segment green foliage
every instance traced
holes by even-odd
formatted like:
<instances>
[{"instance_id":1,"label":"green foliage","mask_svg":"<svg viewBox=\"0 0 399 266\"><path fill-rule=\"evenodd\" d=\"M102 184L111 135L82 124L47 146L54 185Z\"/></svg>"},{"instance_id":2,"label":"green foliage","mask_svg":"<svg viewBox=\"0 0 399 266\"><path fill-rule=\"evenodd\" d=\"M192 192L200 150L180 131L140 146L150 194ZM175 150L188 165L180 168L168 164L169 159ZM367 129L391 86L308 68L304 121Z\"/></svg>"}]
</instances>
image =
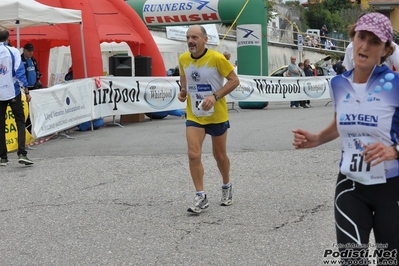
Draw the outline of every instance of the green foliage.
<instances>
[{"instance_id":1,"label":"green foliage","mask_svg":"<svg viewBox=\"0 0 399 266\"><path fill-rule=\"evenodd\" d=\"M305 17L309 28L317 29L321 28L323 24L327 25L329 33L329 37L335 38L346 39L347 35L348 27L356 22L359 16L365 12L358 4L351 4L350 1L344 0L326 0L321 3L314 3L309 5L309 7L305 13Z\"/></svg>"},{"instance_id":2,"label":"green foliage","mask_svg":"<svg viewBox=\"0 0 399 266\"><path fill-rule=\"evenodd\" d=\"M393 41L398 44L399 44L399 32L394 30L394 34Z\"/></svg>"},{"instance_id":3,"label":"green foliage","mask_svg":"<svg viewBox=\"0 0 399 266\"><path fill-rule=\"evenodd\" d=\"M286 1L284 4L288 6L291 6L296 7L301 6L301 3L298 1Z\"/></svg>"},{"instance_id":4,"label":"green foliage","mask_svg":"<svg viewBox=\"0 0 399 266\"><path fill-rule=\"evenodd\" d=\"M352 8L339 10L337 12L343 23L343 27L339 30L344 31L346 31L348 27L348 26L352 25L356 22L360 15L364 13L365 11L361 9L361 6L359 5L354 5Z\"/></svg>"},{"instance_id":5,"label":"green foliage","mask_svg":"<svg viewBox=\"0 0 399 266\"><path fill-rule=\"evenodd\" d=\"M322 5L326 10L330 10L330 12L334 13L337 11L345 9L350 9L352 6L351 2L347 0L324 0L322 1Z\"/></svg>"},{"instance_id":6,"label":"green foliage","mask_svg":"<svg viewBox=\"0 0 399 266\"><path fill-rule=\"evenodd\" d=\"M330 20L331 15L330 11L325 9L324 8L322 4L317 3L309 6L308 10L305 13L305 17L308 23L309 28L316 29L320 29L325 23L327 26L328 30L330 30L331 18Z\"/></svg>"},{"instance_id":7,"label":"green foliage","mask_svg":"<svg viewBox=\"0 0 399 266\"><path fill-rule=\"evenodd\" d=\"M342 32L345 31L345 24L343 20L342 20L340 15L339 12L335 12L331 14L330 19L329 25L328 27L330 32L334 31L338 32Z\"/></svg>"}]
</instances>

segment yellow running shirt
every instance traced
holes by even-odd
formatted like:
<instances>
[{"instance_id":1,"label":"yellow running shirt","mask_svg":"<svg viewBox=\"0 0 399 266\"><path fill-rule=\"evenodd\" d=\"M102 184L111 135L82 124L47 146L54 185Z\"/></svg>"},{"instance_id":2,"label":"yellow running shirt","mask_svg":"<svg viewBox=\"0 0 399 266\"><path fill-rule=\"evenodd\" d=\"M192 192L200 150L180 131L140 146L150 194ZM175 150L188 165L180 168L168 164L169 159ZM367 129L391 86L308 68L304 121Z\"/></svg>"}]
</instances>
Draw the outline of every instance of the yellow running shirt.
<instances>
[{"instance_id":1,"label":"yellow running shirt","mask_svg":"<svg viewBox=\"0 0 399 266\"><path fill-rule=\"evenodd\" d=\"M228 110L225 97L223 97L217 101L212 109L208 111L204 111L198 108L199 103L206 97L216 92L223 87L225 79L231 71L234 71L234 66L224 58L224 55L218 52L208 49L205 55L197 59L193 59L190 52L183 53L179 58L180 75L186 77L187 85L187 104L186 111L188 120L201 124L201 125L222 123L228 120Z\"/></svg>"}]
</instances>

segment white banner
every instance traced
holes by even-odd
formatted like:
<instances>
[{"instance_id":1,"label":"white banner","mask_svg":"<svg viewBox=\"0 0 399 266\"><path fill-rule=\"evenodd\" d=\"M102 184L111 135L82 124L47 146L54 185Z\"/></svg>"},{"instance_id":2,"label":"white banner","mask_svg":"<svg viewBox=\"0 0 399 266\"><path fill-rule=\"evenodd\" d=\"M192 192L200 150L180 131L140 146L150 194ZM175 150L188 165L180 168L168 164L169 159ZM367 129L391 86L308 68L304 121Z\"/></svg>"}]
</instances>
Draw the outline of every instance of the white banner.
<instances>
[{"instance_id":1,"label":"white banner","mask_svg":"<svg viewBox=\"0 0 399 266\"><path fill-rule=\"evenodd\" d=\"M243 24L237 27L237 47L248 46L261 46L262 44L262 28L260 24Z\"/></svg>"},{"instance_id":2,"label":"white banner","mask_svg":"<svg viewBox=\"0 0 399 266\"><path fill-rule=\"evenodd\" d=\"M186 33L189 26L173 26L171 27L166 27L166 35L168 39L169 39L177 40L186 42ZM202 25L205 29L207 33L208 38L208 42L206 43L213 45L219 45L219 35L215 24L205 24L207 25Z\"/></svg>"},{"instance_id":3,"label":"white banner","mask_svg":"<svg viewBox=\"0 0 399 266\"><path fill-rule=\"evenodd\" d=\"M49 135L75 126L81 123L91 120L92 102L92 92L95 85L94 79L84 79L62 84L61 84L45 89L34 90L30 91L32 98L31 102L29 104L30 116L32 123L32 135L36 138Z\"/></svg>"},{"instance_id":4,"label":"white banner","mask_svg":"<svg viewBox=\"0 0 399 266\"><path fill-rule=\"evenodd\" d=\"M45 89L31 91L32 100L29 106L32 123L32 135L36 138L45 136L71 128L80 124L97 118L118 115L144 113L153 113L185 109L186 103L180 102L177 98L180 88L179 77L119 77L108 76L95 79L89 78L61 84ZM241 101L246 102L253 102L292 101L312 99L329 99L329 81L331 77L268 77L239 75L240 85L225 98L229 102Z\"/></svg>"},{"instance_id":5,"label":"white banner","mask_svg":"<svg viewBox=\"0 0 399 266\"><path fill-rule=\"evenodd\" d=\"M240 81L240 85L232 92L227 97L227 101L244 101L248 102L267 101L267 102L274 101L292 101L314 99L330 99L329 90L329 81L331 77L298 77L300 78L292 77L270 77L239 75Z\"/></svg>"},{"instance_id":6,"label":"white banner","mask_svg":"<svg viewBox=\"0 0 399 266\"><path fill-rule=\"evenodd\" d=\"M94 96L93 109L93 118L105 117L115 115L127 114L144 113L166 111L181 109L185 109L185 103L181 103L177 98L177 95L180 90L179 81L179 77L114 77L108 76L106 77L101 77L101 88L97 89L93 92Z\"/></svg>"}]
</instances>

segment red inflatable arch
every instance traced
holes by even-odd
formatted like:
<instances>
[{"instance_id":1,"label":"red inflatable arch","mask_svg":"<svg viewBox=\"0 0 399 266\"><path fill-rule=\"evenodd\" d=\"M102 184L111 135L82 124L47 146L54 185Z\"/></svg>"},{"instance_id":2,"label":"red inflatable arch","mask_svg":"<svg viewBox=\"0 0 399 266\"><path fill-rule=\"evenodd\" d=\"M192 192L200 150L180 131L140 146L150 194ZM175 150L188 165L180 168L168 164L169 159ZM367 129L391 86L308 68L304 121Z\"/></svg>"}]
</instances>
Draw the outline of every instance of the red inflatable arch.
<instances>
[{"instance_id":1,"label":"red inflatable arch","mask_svg":"<svg viewBox=\"0 0 399 266\"><path fill-rule=\"evenodd\" d=\"M85 52L88 77L100 76L103 74L102 57L100 46L100 42L125 42L130 46L133 56L150 56L152 59L152 76L165 76L166 72L164 62L157 46L153 39L151 34L136 12L127 4L122 0L36 0L39 2L50 6L82 10ZM72 60L74 71L74 78L84 78L84 69L80 26L76 24L60 24L52 26L47 26L24 28L20 31L21 48L26 42L31 42L35 48L35 56L39 63L43 76L42 83L47 87L49 56L50 48L65 45L70 45ZM16 44L16 33L11 31L12 45Z\"/></svg>"}]
</instances>

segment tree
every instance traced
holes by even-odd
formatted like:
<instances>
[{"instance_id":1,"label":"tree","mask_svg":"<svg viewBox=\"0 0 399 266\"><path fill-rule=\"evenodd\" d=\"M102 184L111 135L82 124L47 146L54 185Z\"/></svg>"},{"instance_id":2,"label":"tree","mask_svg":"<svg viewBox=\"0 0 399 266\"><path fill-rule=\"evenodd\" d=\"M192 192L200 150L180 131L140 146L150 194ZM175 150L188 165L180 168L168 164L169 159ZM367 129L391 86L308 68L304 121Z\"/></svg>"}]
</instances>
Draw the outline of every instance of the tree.
<instances>
[{"instance_id":1,"label":"tree","mask_svg":"<svg viewBox=\"0 0 399 266\"><path fill-rule=\"evenodd\" d=\"M322 4L325 9L331 11L329 12L335 13L335 11L343 10L344 9L348 9L352 8L352 4L350 1L346 0L323 0Z\"/></svg>"},{"instance_id":2,"label":"tree","mask_svg":"<svg viewBox=\"0 0 399 266\"><path fill-rule=\"evenodd\" d=\"M308 9L305 13L305 15L309 28L315 29L319 29L325 24L326 24L329 31L331 30L331 15L330 11L325 9L321 3L314 3L316 4L311 4Z\"/></svg>"}]
</instances>

